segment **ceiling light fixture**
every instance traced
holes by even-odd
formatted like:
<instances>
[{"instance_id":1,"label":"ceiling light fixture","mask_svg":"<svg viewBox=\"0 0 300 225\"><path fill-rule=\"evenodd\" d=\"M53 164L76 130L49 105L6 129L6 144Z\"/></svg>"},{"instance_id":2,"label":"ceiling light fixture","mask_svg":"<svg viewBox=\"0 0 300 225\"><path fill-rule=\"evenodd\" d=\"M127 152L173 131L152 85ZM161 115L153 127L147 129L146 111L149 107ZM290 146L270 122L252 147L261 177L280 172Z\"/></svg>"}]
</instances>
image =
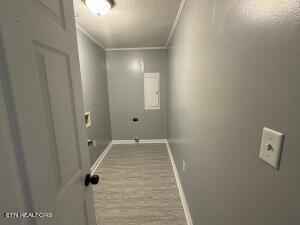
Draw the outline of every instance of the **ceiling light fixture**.
<instances>
[{"instance_id":1,"label":"ceiling light fixture","mask_svg":"<svg viewBox=\"0 0 300 225\"><path fill-rule=\"evenodd\" d=\"M112 6L109 0L85 0L85 3L86 5L94 14L99 15L103 15L107 13L111 8Z\"/></svg>"}]
</instances>

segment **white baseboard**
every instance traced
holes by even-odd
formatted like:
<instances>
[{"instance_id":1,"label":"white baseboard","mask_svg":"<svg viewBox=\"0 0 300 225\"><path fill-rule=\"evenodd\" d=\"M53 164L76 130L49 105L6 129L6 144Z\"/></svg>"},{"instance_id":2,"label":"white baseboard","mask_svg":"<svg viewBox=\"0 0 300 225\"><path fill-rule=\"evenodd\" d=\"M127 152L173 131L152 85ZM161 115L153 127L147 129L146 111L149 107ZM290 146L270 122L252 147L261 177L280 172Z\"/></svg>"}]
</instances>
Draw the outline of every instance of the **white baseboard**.
<instances>
[{"instance_id":1,"label":"white baseboard","mask_svg":"<svg viewBox=\"0 0 300 225\"><path fill-rule=\"evenodd\" d=\"M139 140L139 142L135 142L135 140L112 140L112 144L128 144L143 143L167 143L167 140L165 139L147 139L143 140Z\"/></svg>"},{"instance_id":2,"label":"white baseboard","mask_svg":"<svg viewBox=\"0 0 300 225\"><path fill-rule=\"evenodd\" d=\"M168 151L171 161L171 162L175 177L179 191L181 199L183 205L184 211L187 221L188 225L193 225L193 222L190 214L189 209L185 196L181 183L178 173L173 156L168 142L166 142L167 147Z\"/></svg>"},{"instance_id":3,"label":"white baseboard","mask_svg":"<svg viewBox=\"0 0 300 225\"><path fill-rule=\"evenodd\" d=\"M91 175L93 175L99 165L105 156L112 146L113 145L111 140L110 142L101 154L96 161L92 166L91 169Z\"/></svg>"}]
</instances>

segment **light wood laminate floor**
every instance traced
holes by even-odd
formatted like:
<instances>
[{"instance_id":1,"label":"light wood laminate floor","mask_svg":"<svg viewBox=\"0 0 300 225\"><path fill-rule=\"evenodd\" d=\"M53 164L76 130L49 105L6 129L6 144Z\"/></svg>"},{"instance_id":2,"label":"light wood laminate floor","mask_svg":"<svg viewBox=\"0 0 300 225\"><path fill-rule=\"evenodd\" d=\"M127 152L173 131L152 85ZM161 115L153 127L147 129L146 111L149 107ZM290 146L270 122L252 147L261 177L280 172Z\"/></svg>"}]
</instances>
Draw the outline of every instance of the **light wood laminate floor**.
<instances>
[{"instance_id":1,"label":"light wood laminate floor","mask_svg":"<svg viewBox=\"0 0 300 225\"><path fill-rule=\"evenodd\" d=\"M93 187L95 207L98 225L187 225L182 205L167 148L165 144L126 144L122 145L113 145L95 172L100 178L99 184Z\"/></svg>"}]
</instances>

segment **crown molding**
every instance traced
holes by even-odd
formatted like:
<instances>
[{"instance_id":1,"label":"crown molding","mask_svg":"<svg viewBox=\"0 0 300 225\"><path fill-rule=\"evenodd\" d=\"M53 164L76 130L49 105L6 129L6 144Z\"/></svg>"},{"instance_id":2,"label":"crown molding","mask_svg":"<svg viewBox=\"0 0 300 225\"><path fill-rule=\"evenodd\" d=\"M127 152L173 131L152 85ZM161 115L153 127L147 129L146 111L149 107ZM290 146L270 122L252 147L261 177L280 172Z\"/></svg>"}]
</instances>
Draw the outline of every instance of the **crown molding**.
<instances>
[{"instance_id":1,"label":"crown molding","mask_svg":"<svg viewBox=\"0 0 300 225\"><path fill-rule=\"evenodd\" d=\"M105 49L101 43L99 42L91 35L81 26L77 23L76 24L76 28L82 32L92 41L96 44L102 49L105 50Z\"/></svg>"},{"instance_id":2,"label":"crown molding","mask_svg":"<svg viewBox=\"0 0 300 225\"><path fill-rule=\"evenodd\" d=\"M181 0L181 3L176 16L171 30L168 37L165 47L168 48L169 43L172 37L177 25L181 14L183 10L184 6L186 2L186 0Z\"/></svg>"}]
</instances>

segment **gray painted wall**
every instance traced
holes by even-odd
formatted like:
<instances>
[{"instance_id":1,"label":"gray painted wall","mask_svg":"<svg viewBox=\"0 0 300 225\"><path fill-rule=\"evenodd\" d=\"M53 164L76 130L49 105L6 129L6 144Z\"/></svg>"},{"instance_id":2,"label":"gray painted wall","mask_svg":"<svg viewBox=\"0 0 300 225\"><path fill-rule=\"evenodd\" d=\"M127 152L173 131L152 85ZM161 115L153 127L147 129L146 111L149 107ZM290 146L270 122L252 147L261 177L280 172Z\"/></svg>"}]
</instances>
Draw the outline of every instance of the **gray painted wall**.
<instances>
[{"instance_id":1,"label":"gray painted wall","mask_svg":"<svg viewBox=\"0 0 300 225\"><path fill-rule=\"evenodd\" d=\"M161 50L133 50L111 51L106 51L109 93L111 120L112 136L114 140L121 140L132 139L136 137L143 139L161 139L166 138L166 113L167 103L166 98L167 88L167 51L163 49ZM145 72L160 72L161 100L161 106L160 110L144 110L144 87L143 74ZM132 117L138 117L140 122L132 122ZM144 65L144 72L143 71L143 63Z\"/></svg>"},{"instance_id":2,"label":"gray painted wall","mask_svg":"<svg viewBox=\"0 0 300 225\"><path fill-rule=\"evenodd\" d=\"M110 115L109 111L108 92L107 81L106 62L105 51L98 46L85 35L81 31L77 30L77 35L78 45L80 64L83 93L85 112L90 111L92 124L87 130L88 138L96 140L96 147L90 147L90 153L91 165L95 162L111 140Z\"/></svg>"},{"instance_id":3,"label":"gray painted wall","mask_svg":"<svg viewBox=\"0 0 300 225\"><path fill-rule=\"evenodd\" d=\"M195 225L265 225L300 224L300 149L299 144L300 116L300 35L299 31L300 13L300 5L296 0L276 1L247 0L237 1L188 0L169 49L168 118L168 137ZM258 159L262 130L264 126L274 129L285 134L282 158L279 172ZM182 173L182 160L186 160L186 172Z\"/></svg>"}]
</instances>

